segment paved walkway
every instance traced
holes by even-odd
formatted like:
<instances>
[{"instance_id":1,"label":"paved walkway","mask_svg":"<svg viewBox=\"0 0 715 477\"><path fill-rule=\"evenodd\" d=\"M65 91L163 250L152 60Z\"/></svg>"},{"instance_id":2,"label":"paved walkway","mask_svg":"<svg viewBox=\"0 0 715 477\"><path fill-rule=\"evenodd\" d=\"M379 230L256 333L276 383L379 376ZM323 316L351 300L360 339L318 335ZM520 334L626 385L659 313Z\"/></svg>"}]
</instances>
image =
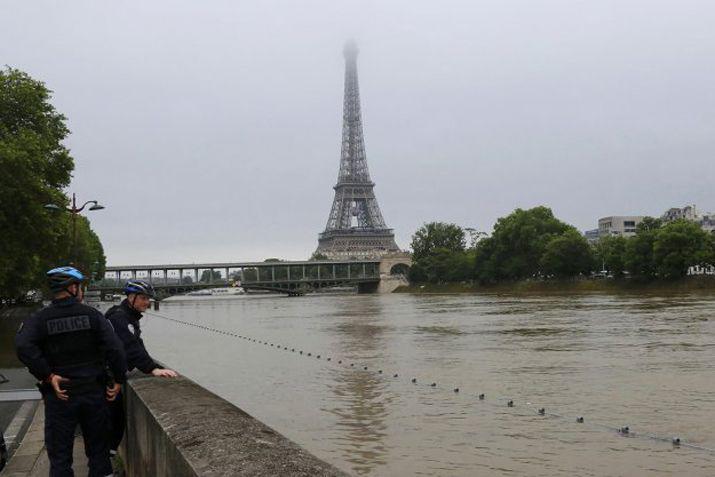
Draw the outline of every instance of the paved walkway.
<instances>
[{"instance_id":1,"label":"paved walkway","mask_svg":"<svg viewBox=\"0 0 715 477\"><path fill-rule=\"evenodd\" d=\"M32 422L19 447L14 453L2 475L4 477L45 477L49 475L49 462L44 444L44 406L41 402L36 411ZM87 459L84 453L83 441L81 437L76 437L74 447L74 469L76 476L88 475Z\"/></svg>"}]
</instances>

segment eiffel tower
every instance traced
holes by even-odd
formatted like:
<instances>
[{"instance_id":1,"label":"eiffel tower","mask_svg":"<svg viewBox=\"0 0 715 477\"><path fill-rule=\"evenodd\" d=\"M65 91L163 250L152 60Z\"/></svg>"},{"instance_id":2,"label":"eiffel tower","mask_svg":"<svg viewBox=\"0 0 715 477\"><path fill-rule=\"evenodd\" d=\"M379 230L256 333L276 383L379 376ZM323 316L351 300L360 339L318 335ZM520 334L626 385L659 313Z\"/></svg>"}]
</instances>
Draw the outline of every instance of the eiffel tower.
<instances>
[{"instance_id":1,"label":"eiffel tower","mask_svg":"<svg viewBox=\"0 0 715 477\"><path fill-rule=\"evenodd\" d=\"M371 181L366 158L362 124L357 69L358 48L354 42L349 42L344 46L345 74L341 159L337 184L334 186L335 194L333 203L325 230L319 235L317 252L331 259L366 258L375 258L401 251L395 243L393 230L387 228L374 193L374 182Z\"/></svg>"}]
</instances>

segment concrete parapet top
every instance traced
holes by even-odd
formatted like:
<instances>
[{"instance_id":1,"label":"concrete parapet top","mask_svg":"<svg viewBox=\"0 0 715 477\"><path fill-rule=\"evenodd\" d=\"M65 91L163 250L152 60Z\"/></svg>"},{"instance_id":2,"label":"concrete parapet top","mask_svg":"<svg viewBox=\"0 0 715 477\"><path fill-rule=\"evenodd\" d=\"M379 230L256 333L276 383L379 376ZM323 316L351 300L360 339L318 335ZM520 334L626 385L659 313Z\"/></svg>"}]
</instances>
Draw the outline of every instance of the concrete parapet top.
<instances>
[{"instance_id":1,"label":"concrete parapet top","mask_svg":"<svg viewBox=\"0 0 715 477\"><path fill-rule=\"evenodd\" d=\"M152 451L174 456L173 460L183 460L180 468L190 467L193 475L202 476L230 475L235 476L343 476L348 475L313 456L296 444L230 403L186 378L181 377L174 379L146 377L130 377L126 394L128 409L128 437L133 433L146 434L134 436L127 441L127 465L132 466L133 459L137 463L134 467L142 467L151 475L147 462L160 456L145 454ZM158 463L158 468L166 470L172 463ZM158 427L150 423L136 421L154 419ZM141 475L141 471L129 475Z\"/></svg>"}]
</instances>

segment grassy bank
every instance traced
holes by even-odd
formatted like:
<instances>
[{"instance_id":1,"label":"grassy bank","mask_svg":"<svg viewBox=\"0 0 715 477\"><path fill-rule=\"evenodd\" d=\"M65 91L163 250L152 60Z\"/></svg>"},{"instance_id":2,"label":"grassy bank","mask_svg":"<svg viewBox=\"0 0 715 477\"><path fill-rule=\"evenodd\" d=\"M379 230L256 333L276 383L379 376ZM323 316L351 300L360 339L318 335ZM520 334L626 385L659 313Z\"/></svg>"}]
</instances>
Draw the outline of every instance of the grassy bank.
<instances>
[{"instance_id":1,"label":"grassy bank","mask_svg":"<svg viewBox=\"0 0 715 477\"><path fill-rule=\"evenodd\" d=\"M650 293L673 293L690 292L715 293L715 276L697 276L674 281L641 281L632 279L576 280L523 281L503 283L496 285L484 285L464 283L427 284L413 284L397 288L394 293L433 294L450 294L463 293L467 294L490 293L593 293L645 292Z\"/></svg>"}]
</instances>

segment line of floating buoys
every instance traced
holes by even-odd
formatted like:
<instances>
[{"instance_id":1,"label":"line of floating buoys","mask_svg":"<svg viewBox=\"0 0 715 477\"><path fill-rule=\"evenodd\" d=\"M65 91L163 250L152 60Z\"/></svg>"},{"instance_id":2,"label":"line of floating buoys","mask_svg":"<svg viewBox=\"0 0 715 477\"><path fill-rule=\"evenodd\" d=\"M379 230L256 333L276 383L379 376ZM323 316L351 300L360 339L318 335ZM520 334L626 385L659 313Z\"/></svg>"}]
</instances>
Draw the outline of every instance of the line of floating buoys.
<instances>
[{"instance_id":1,"label":"line of floating buoys","mask_svg":"<svg viewBox=\"0 0 715 477\"><path fill-rule=\"evenodd\" d=\"M648 439L671 443L675 447L686 447L691 449L715 454L715 449L697 445L683 441L680 437L676 436L668 438L651 434L633 432L629 425L615 427L593 423L594 426L611 431L623 436ZM233 333L207 326L175 319L152 312L147 313L172 322L242 339L251 342L273 347L278 350L288 350L288 346L271 343L246 336ZM547 412L545 407L540 407L533 410L540 416L567 419L567 417L553 412ZM506 407L515 408L515 401L507 398ZM584 416L577 416L574 422L582 424L586 422ZM486 401L486 393L475 394L479 401ZM304 350L298 350L299 354L312 357L312 351L304 354ZM456 394L460 392L460 387L454 387L452 392ZM415 385L419 381L414 376L410 381ZM429 387L436 388L437 382L430 382ZM363 364L362 371L368 371L369 367ZM384 375L383 369L378 369L377 374ZM338 359L336 363L341 366L344 360ZM398 378L400 374L394 373L392 378ZM315 359L321 359L321 354L316 354ZM327 357L325 361L332 362L332 357ZM350 363L348 367L355 368L355 363ZM296 348L290 348L290 352L296 352ZM528 401L526 405L532 405Z\"/></svg>"}]
</instances>

